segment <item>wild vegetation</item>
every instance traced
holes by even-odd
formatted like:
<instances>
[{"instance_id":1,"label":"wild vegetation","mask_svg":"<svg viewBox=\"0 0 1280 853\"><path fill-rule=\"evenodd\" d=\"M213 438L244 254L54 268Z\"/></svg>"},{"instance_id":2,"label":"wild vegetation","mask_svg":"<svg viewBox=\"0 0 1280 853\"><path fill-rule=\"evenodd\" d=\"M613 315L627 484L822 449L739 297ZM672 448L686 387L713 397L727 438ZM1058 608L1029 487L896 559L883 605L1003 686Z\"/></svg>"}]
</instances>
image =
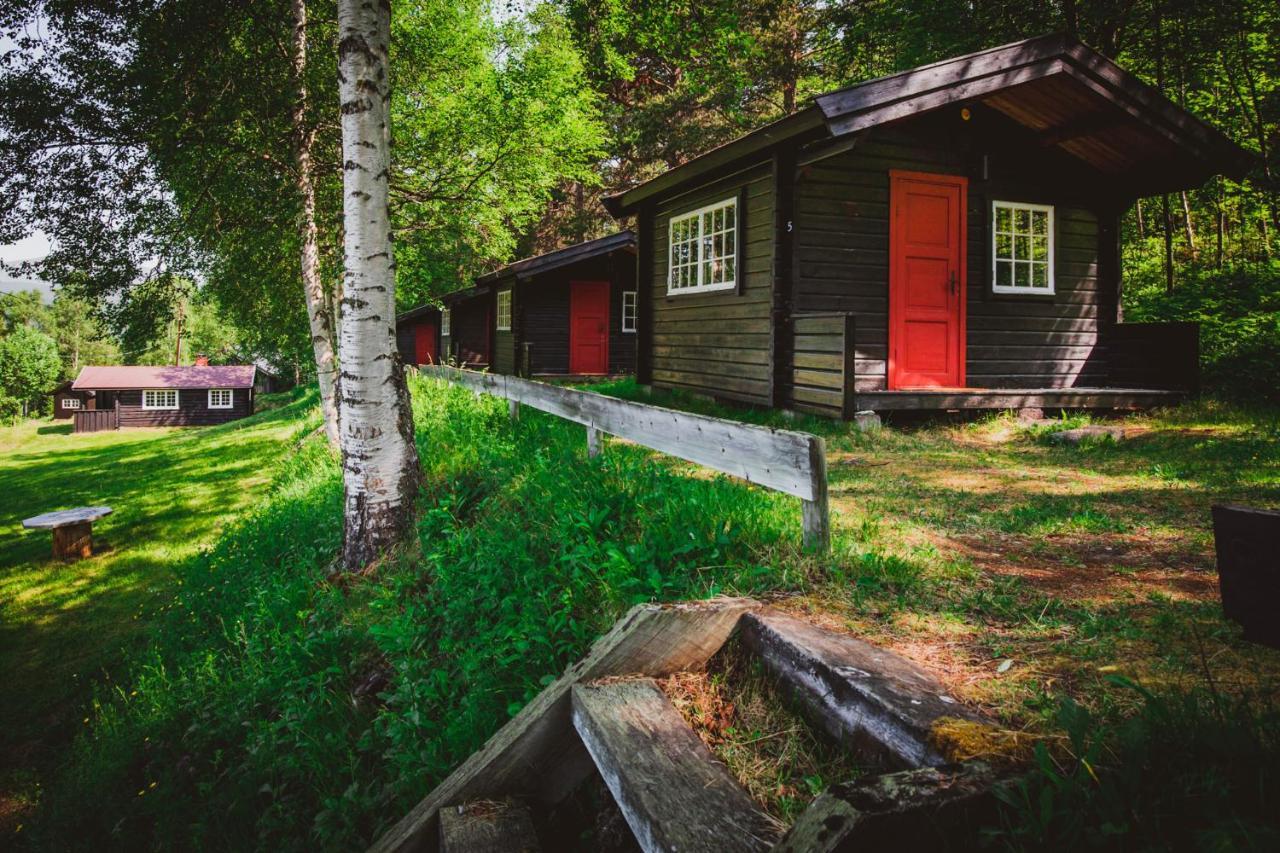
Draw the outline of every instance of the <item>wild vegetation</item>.
<instances>
[{"instance_id":1,"label":"wild vegetation","mask_svg":"<svg viewBox=\"0 0 1280 853\"><path fill-rule=\"evenodd\" d=\"M935 669L954 691L994 712L1022 749L1046 743L1050 771L1071 776L1074 750L1061 733L1064 695L1093 715L1095 736L1144 707L1142 696L1112 680L1119 674L1165 695L1220 696L1223 702L1249 702L1255 716L1197 716L1207 739L1228 725L1259 744L1258 762L1275 753L1274 730L1261 699L1275 692L1280 655L1242 642L1214 604L1210 535L1201 509L1211 500L1274 500L1280 493L1276 415L1207 403L1133 421L1146 434L1131 442L1064 449L1006 419L863 434L813 420L801 426L825 432L831 449L836 546L829 561L801 554L796 501L724 478L697 476L689 465L613 442L598 460L586 459L582 429L530 411L513 425L500 402L416 380L414 407L424 474L416 542L358 577L330 575L341 532L339 472L317 439L301 443L282 460L269 496L243 516L212 549L175 565L177 581L150 642L116 681L102 685L71 756L22 830L40 845L116 839L117 844L198 842L207 847L349 848L366 842L481 743L634 602L732 593L785 598L785 606L868 636ZM833 778L812 771L816 747L783 737L770 763L756 760L747 744L780 717L749 713L719 732L731 763L780 814L789 814ZM1038 815L1044 837L1069 838L1070 814L1103 813L1095 791L1082 791ZM1141 785L1136 807L1168 808L1196 791L1164 788L1157 804ZM1192 778L1190 763L1214 758L1191 749L1162 758ZM1027 819L1012 817L1007 842L1035 846ZM1154 710L1147 726L1154 744L1170 733ZM1242 783L1236 774L1221 782L1229 792ZM678 397L665 401L696 408L706 405ZM1123 840L1148 826L1117 829ZM1105 751L1097 767L1119 767Z\"/></svg>"}]
</instances>

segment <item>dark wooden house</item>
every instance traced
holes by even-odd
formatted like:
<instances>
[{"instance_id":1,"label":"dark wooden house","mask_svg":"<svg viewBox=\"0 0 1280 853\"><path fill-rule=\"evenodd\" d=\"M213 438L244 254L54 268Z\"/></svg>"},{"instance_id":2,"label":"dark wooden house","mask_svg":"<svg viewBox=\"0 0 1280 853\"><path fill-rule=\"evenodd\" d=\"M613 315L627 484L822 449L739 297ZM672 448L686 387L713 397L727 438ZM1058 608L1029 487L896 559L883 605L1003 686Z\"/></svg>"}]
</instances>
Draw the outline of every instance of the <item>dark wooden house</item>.
<instances>
[{"instance_id":1,"label":"dark wooden house","mask_svg":"<svg viewBox=\"0 0 1280 853\"><path fill-rule=\"evenodd\" d=\"M483 287L474 286L442 297L443 306L440 318L440 353L445 361L478 370L488 370L493 360L494 299L492 291Z\"/></svg>"},{"instance_id":2,"label":"dark wooden house","mask_svg":"<svg viewBox=\"0 0 1280 853\"><path fill-rule=\"evenodd\" d=\"M71 419L76 411L91 410L95 408L95 400L93 392L73 389L71 380L67 380L58 385L52 392L53 402L53 419Z\"/></svg>"},{"instance_id":3,"label":"dark wooden house","mask_svg":"<svg viewBox=\"0 0 1280 853\"><path fill-rule=\"evenodd\" d=\"M477 279L477 286L493 293L492 368L495 372L528 376L583 376L628 374L634 372L636 345L635 237L631 231L625 231L512 263Z\"/></svg>"},{"instance_id":4,"label":"dark wooden house","mask_svg":"<svg viewBox=\"0 0 1280 853\"><path fill-rule=\"evenodd\" d=\"M440 328L441 312L439 308L433 305L423 305L397 315L396 324L397 347L403 364L411 365L433 364L439 362L441 353Z\"/></svg>"},{"instance_id":5,"label":"dark wooden house","mask_svg":"<svg viewBox=\"0 0 1280 853\"><path fill-rule=\"evenodd\" d=\"M1239 176L1250 164L1249 154L1095 51L1064 36L1045 36L953 59L833 92L787 117L606 200L612 214L637 217L641 381L761 405L848 416L856 410L1140 406L1195 388L1197 330L1190 324L1125 324L1120 315L1119 219L1138 197L1196 187L1215 174Z\"/></svg>"},{"instance_id":6,"label":"dark wooden house","mask_svg":"<svg viewBox=\"0 0 1280 853\"><path fill-rule=\"evenodd\" d=\"M168 426L205 426L223 423L251 415L254 409L254 384L256 369L254 365L202 366L92 366L83 368L72 386L73 390L94 393L97 412L83 416L84 429L78 414L76 425L77 432L114 428Z\"/></svg>"}]
</instances>

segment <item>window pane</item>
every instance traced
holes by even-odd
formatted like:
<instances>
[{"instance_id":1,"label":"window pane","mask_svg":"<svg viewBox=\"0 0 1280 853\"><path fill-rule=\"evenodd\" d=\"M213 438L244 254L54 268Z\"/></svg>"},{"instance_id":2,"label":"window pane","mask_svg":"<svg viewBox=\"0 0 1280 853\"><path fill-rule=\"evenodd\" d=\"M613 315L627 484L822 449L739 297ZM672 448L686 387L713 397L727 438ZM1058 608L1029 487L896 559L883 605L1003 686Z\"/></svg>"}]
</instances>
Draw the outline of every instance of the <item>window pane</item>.
<instances>
[{"instance_id":1,"label":"window pane","mask_svg":"<svg viewBox=\"0 0 1280 853\"><path fill-rule=\"evenodd\" d=\"M1048 211L1033 211L1033 233L1040 236L1047 236L1048 218Z\"/></svg>"},{"instance_id":2,"label":"window pane","mask_svg":"<svg viewBox=\"0 0 1280 853\"><path fill-rule=\"evenodd\" d=\"M1007 232L1011 230L1011 212L1009 208L1004 206L997 206L995 212L995 227L997 231L1002 231Z\"/></svg>"},{"instance_id":3,"label":"window pane","mask_svg":"<svg viewBox=\"0 0 1280 853\"><path fill-rule=\"evenodd\" d=\"M1019 233L1030 233L1030 211L1023 209L1019 209L1015 211L1015 231Z\"/></svg>"},{"instance_id":4,"label":"window pane","mask_svg":"<svg viewBox=\"0 0 1280 853\"><path fill-rule=\"evenodd\" d=\"M1030 256L1030 248L1029 244L1030 238L1025 236L1014 236L1014 258L1020 260L1027 260Z\"/></svg>"},{"instance_id":5,"label":"window pane","mask_svg":"<svg viewBox=\"0 0 1280 853\"><path fill-rule=\"evenodd\" d=\"M724 253L727 255L731 255L735 254L735 232L731 230L724 235Z\"/></svg>"},{"instance_id":6,"label":"window pane","mask_svg":"<svg viewBox=\"0 0 1280 853\"><path fill-rule=\"evenodd\" d=\"M1003 287L1009 287L1012 283L1012 263L1008 261L997 261L996 268L996 285Z\"/></svg>"},{"instance_id":7,"label":"window pane","mask_svg":"<svg viewBox=\"0 0 1280 853\"><path fill-rule=\"evenodd\" d=\"M1047 264L1041 263L1032 263L1032 286L1039 288L1048 288L1048 268Z\"/></svg>"},{"instance_id":8,"label":"window pane","mask_svg":"<svg viewBox=\"0 0 1280 853\"><path fill-rule=\"evenodd\" d=\"M1014 275L1014 285L1018 287L1026 287L1029 283L1029 264L1020 262L1015 264Z\"/></svg>"},{"instance_id":9,"label":"window pane","mask_svg":"<svg viewBox=\"0 0 1280 853\"><path fill-rule=\"evenodd\" d=\"M735 260L732 255L724 260L723 264L725 273L724 278L725 281L736 281L735 274Z\"/></svg>"},{"instance_id":10,"label":"window pane","mask_svg":"<svg viewBox=\"0 0 1280 853\"><path fill-rule=\"evenodd\" d=\"M1005 234L996 234L996 257L1007 259L1013 257L1012 236Z\"/></svg>"},{"instance_id":11,"label":"window pane","mask_svg":"<svg viewBox=\"0 0 1280 853\"><path fill-rule=\"evenodd\" d=\"M1047 262L1048 258L1048 241L1046 237L1036 237L1032 239L1032 252L1031 256L1033 260Z\"/></svg>"}]
</instances>

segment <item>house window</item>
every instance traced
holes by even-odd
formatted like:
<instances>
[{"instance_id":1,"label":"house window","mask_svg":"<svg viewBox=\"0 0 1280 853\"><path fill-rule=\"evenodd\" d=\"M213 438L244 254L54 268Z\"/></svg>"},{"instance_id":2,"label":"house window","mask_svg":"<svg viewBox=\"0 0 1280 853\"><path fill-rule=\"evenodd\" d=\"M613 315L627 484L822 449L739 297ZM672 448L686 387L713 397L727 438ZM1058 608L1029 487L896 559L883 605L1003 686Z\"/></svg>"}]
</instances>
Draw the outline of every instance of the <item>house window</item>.
<instances>
[{"instance_id":1,"label":"house window","mask_svg":"<svg viewBox=\"0 0 1280 853\"><path fill-rule=\"evenodd\" d=\"M451 309L446 308L442 310L441 319L441 336L449 336L451 333Z\"/></svg>"},{"instance_id":2,"label":"house window","mask_svg":"<svg viewBox=\"0 0 1280 853\"><path fill-rule=\"evenodd\" d=\"M208 407L211 409L228 409L233 407L233 391L230 389L209 389L208 394Z\"/></svg>"},{"instance_id":3,"label":"house window","mask_svg":"<svg viewBox=\"0 0 1280 853\"><path fill-rule=\"evenodd\" d=\"M158 390L143 390L143 409L165 409L172 410L178 408L178 391L174 389L162 389Z\"/></svg>"},{"instance_id":4,"label":"house window","mask_svg":"<svg viewBox=\"0 0 1280 853\"><path fill-rule=\"evenodd\" d=\"M1053 206L997 201L993 201L993 291L999 293L1053 294L1054 290L1053 257Z\"/></svg>"},{"instance_id":5,"label":"house window","mask_svg":"<svg viewBox=\"0 0 1280 853\"><path fill-rule=\"evenodd\" d=\"M636 332L637 306L637 291L623 291L622 296L621 330L625 333L632 333Z\"/></svg>"},{"instance_id":6,"label":"house window","mask_svg":"<svg viewBox=\"0 0 1280 853\"><path fill-rule=\"evenodd\" d=\"M736 288L737 202L736 196L673 218L669 222L669 247L668 294L724 290Z\"/></svg>"},{"instance_id":7,"label":"house window","mask_svg":"<svg viewBox=\"0 0 1280 853\"><path fill-rule=\"evenodd\" d=\"M62 406L64 409L75 410L81 409L82 401L77 398L62 398Z\"/></svg>"},{"instance_id":8,"label":"house window","mask_svg":"<svg viewBox=\"0 0 1280 853\"><path fill-rule=\"evenodd\" d=\"M499 331L510 331L511 327L511 299L512 293L510 289L499 291L497 295L496 328Z\"/></svg>"}]
</instances>

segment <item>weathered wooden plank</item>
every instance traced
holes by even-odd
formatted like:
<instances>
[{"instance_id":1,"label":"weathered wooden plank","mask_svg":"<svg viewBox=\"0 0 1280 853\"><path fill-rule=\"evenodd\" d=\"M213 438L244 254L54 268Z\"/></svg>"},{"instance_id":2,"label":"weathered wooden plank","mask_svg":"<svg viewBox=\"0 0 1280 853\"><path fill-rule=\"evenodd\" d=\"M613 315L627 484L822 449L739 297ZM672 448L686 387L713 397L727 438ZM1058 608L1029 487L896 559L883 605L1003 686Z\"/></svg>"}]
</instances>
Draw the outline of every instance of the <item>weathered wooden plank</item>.
<instances>
[{"instance_id":1,"label":"weathered wooden plank","mask_svg":"<svg viewBox=\"0 0 1280 853\"><path fill-rule=\"evenodd\" d=\"M843 354L839 352L814 352L800 351L793 356L793 364L796 369L815 370L823 371L840 372L843 366Z\"/></svg>"},{"instance_id":2,"label":"weathered wooden plank","mask_svg":"<svg viewBox=\"0 0 1280 853\"><path fill-rule=\"evenodd\" d=\"M844 380L843 371L838 367L834 371L823 370L797 369L793 371L793 380L795 384L801 385L839 390L844 387Z\"/></svg>"},{"instance_id":3,"label":"weathered wooden plank","mask_svg":"<svg viewBox=\"0 0 1280 853\"><path fill-rule=\"evenodd\" d=\"M947 761L930 743L933 724L942 717L956 717L978 721L980 717L945 693L941 685L925 671L900 656L846 635L834 633L772 609L744 616L742 635L744 641L802 705L813 722L834 738L871 757L897 767L939 766Z\"/></svg>"},{"instance_id":4,"label":"weathered wooden plank","mask_svg":"<svg viewBox=\"0 0 1280 853\"><path fill-rule=\"evenodd\" d=\"M985 764L972 762L957 766L915 769L836 785L817 798L796 821L773 853L859 853L870 850L967 850L981 847L981 829L994 818L996 773Z\"/></svg>"},{"instance_id":5,"label":"weathered wooden plank","mask_svg":"<svg viewBox=\"0 0 1280 853\"><path fill-rule=\"evenodd\" d=\"M608 397L604 395L500 375L478 373L434 365L425 367L422 374L442 378L491 395L516 400L523 404L687 460L810 501L825 491L825 481L815 484L813 448L822 446L822 438L804 433L756 426Z\"/></svg>"},{"instance_id":6,"label":"weathered wooden plank","mask_svg":"<svg viewBox=\"0 0 1280 853\"><path fill-rule=\"evenodd\" d=\"M511 802L491 801L478 801L464 805L448 806L440 810L440 853L539 853L540 847L531 816L525 807Z\"/></svg>"},{"instance_id":7,"label":"weathered wooden plank","mask_svg":"<svg viewBox=\"0 0 1280 853\"><path fill-rule=\"evenodd\" d=\"M578 681L630 674L658 677L701 666L722 647L744 613L760 604L749 599L719 599L674 605L636 605L592 646L590 652L536 697L403 818L383 834L371 848L371 852L434 850L438 811L446 805L479 798L515 794L553 805L570 792L592 771L590 761L572 727L570 716L570 690Z\"/></svg>"},{"instance_id":8,"label":"weathered wooden plank","mask_svg":"<svg viewBox=\"0 0 1280 853\"><path fill-rule=\"evenodd\" d=\"M951 391L858 391L858 408L879 411L908 410L1059 408L1146 408L1173 403L1182 396L1178 392L1153 389L1067 388L1036 388L1018 389L1003 387L985 390Z\"/></svg>"},{"instance_id":9,"label":"weathered wooden plank","mask_svg":"<svg viewBox=\"0 0 1280 853\"><path fill-rule=\"evenodd\" d=\"M640 679L598 684L577 684L572 689L573 723L644 853L723 853L770 850L782 834L780 826L759 809L651 679Z\"/></svg>"}]
</instances>

